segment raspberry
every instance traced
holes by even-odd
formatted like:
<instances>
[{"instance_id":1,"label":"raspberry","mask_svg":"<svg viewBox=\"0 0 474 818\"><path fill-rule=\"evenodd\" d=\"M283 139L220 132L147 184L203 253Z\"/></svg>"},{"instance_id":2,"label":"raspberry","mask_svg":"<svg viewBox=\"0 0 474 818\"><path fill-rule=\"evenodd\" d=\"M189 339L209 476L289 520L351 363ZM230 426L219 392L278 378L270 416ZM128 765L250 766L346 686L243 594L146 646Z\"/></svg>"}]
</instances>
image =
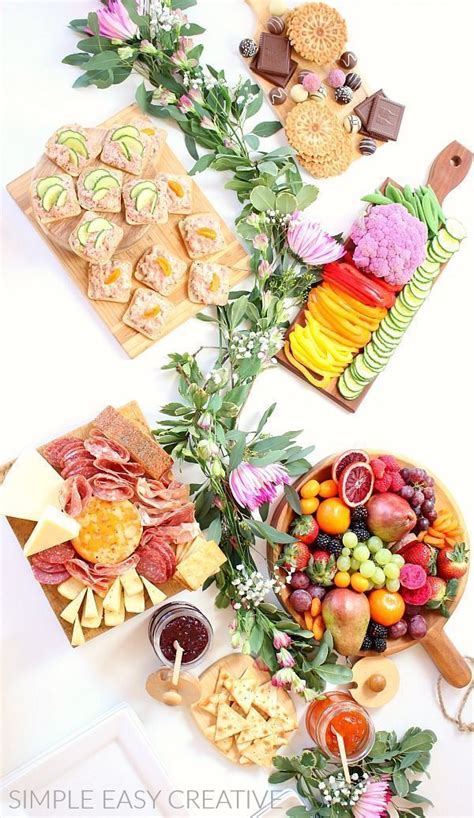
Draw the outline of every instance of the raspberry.
<instances>
[{"instance_id":1,"label":"raspberry","mask_svg":"<svg viewBox=\"0 0 474 818\"><path fill-rule=\"evenodd\" d=\"M406 484L399 472L393 472L391 475L391 491L397 492Z\"/></svg>"},{"instance_id":2,"label":"raspberry","mask_svg":"<svg viewBox=\"0 0 474 818\"><path fill-rule=\"evenodd\" d=\"M378 479L382 478L384 476L386 469L386 465L380 458L376 458L372 460L371 459L370 464L374 473L375 478Z\"/></svg>"},{"instance_id":3,"label":"raspberry","mask_svg":"<svg viewBox=\"0 0 474 818\"><path fill-rule=\"evenodd\" d=\"M394 457L390 455L381 455L379 459L383 461L387 467L388 470L392 472L397 472L400 470L400 466Z\"/></svg>"},{"instance_id":4,"label":"raspberry","mask_svg":"<svg viewBox=\"0 0 474 818\"><path fill-rule=\"evenodd\" d=\"M377 491L381 493L387 492L390 488L392 483L392 476L390 472L386 472L382 478L375 480L374 486Z\"/></svg>"}]
</instances>

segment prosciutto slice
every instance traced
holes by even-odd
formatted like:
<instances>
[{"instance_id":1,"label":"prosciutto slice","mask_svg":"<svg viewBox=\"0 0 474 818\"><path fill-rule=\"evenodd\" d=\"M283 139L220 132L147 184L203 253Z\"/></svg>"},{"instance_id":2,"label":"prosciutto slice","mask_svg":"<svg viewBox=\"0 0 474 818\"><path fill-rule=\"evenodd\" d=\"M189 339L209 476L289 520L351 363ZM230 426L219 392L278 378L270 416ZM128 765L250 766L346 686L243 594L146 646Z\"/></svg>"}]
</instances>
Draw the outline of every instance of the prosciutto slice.
<instances>
[{"instance_id":1,"label":"prosciutto slice","mask_svg":"<svg viewBox=\"0 0 474 818\"><path fill-rule=\"evenodd\" d=\"M123 445L106 437L100 430L93 429L89 437L84 442L85 449L96 458L105 458L122 463L127 463L130 459L130 453Z\"/></svg>"},{"instance_id":2,"label":"prosciutto slice","mask_svg":"<svg viewBox=\"0 0 474 818\"><path fill-rule=\"evenodd\" d=\"M60 491L59 497L62 509L71 516L76 517L80 515L87 505L92 496L92 489L91 485L85 476L78 474L67 478Z\"/></svg>"},{"instance_id":3,"label":"prosciutto slice","mask_svg":"<svg viewBox=\"0 0 474 818\"><path fill-rule=\"evenodd\" d=\"M110 581L136 567L139 561L139 555L133 554L125 560L119 563L109 565L95 564L91 564L79 558L75 558L70 560L65 563L65 568L70 575L92 588L96 588L103 591L109 587Z\"/></svg>"},{"instance_id":4,"label":"prosciutto slice","mask_svg":"<svg viewBox=\"0 0 474 818\"><path fill-rule=\"evenodd\" d=\"M115 475L103 473L98 473L92 477L90 483L92 492L94 496L104 501L115 502L132 499L134 495L134 488L129 482L121 477Z\"/></svg>"}]
</instances>

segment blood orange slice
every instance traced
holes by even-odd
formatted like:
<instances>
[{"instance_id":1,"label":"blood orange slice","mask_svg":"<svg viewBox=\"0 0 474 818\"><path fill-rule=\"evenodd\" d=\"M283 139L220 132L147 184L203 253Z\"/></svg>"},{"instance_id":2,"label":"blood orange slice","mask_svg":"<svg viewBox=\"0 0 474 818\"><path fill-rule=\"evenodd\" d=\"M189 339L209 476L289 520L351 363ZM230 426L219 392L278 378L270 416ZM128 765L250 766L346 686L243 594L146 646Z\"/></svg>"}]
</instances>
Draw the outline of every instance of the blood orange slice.
<instances>
[{"instance_id":1,"label":"blood orange slice","mask_svg":"<svg viewBox=\"0 0 474 818\"><path fill-rule=\"evenodd\" d=\"M348 450L339 455L335 460L332 467L332 479L337 482L338 482L343 472L351 463L362 462L369 463L369 456L364 450Z\"/></svg>"},{"instance_id":2,"label":"blood orange slice","mask_svg":"<svg viewBox=\"0 0 474 818\"><path fill-rule=\"evenodd\" d=\"M374 482L374 475L369 464L365 462L354 462L346 467L339 478L338 487L339 495L345 504L352 508L365 504L369 499L372 494Z\"/></svg>"}]
</instances>

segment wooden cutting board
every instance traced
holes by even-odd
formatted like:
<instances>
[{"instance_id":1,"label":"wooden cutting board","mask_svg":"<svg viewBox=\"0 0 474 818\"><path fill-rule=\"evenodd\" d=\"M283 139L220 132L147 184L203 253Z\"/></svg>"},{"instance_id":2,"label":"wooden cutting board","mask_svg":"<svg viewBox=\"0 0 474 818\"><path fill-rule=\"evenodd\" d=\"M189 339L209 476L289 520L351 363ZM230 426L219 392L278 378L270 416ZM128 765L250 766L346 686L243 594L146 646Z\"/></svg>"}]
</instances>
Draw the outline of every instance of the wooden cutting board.
<instances>
[{"instance_id":1,"label":"wooden cutting board","mask_svg":"<svg viewBox=\"0 0 474 818\"><path fill-rule=\"evenodd\" d=\"M455 189L463 180L471 168L473 157L472 152L458 142L453 141L437 156L432 165L428 176L427 185L431 186L441 204L449 192ZM325 395L334 402L348 411L354 413L363 401L371 387L377 378L370 382L355 400L349 401L340 394L337 385L338 378L334 378L326 388L318 388L309 383L302 373L286 358L284 347L277 353L276 357L283 366L303 380L310 388ZM296 324L305 325L305 314L306 304L298 313L285 334L285 340L288 340L290 334ZM398 183L387 178L381 187L382 191L389 182L399 187ZM443 264L434 283L436 282L447 265ZM382 370L382 374L386 371Z\"/></svg>"},{"instance_id":2,"label":"wooden cutting board","mask_svg":"<svg viewBox=\"0 0 474 818\"><path fill-rule=\"evenodd\" d=\"M429 654L448 683L456 687L463 687L471 681L471 670L464 659L444 632L446 620L439 612L422 609L428 626L428 632L422 640L415 640L408 635L395 640L389 640L388 647L382 656L389 656L404 650L419 643ZM435 481L436 497L436 508L453 511L463 531L463 540L468 548L470 547L469 535L460 508L449 491L430 471ZM320 482L331 478L331 467L338 452L320 461L303 476L293 483L293 488L298 492L302 485L313 478ZM270 524L281 531L287 532L295 515L285 499L282 499L273 512ZM304 628L304 618L289 605L290 590L286 585L279 597L282 604L291 616ZM270 576L275 572L275 565L283 546L267 544L267 560ZM446 605L451 615L459 603L467 583L468 572L459 581L458 592L455 598ZM420 467L415 463L402 456L394 455L402 467ZM381 452L367 451L371 457L390 452ZM374 655L361 652L361 656Z\"/></svg>"},{"instance_id":3,"label":"wooden cutting board","mask_svg":"<svg viewBox=\"0 0 474 818\"><path fill-rule=\"evenodd\" d=\"M239 678L249 667L261 685L271 680L271 676L268 672L260 670L256 667L254 659L250 656L238 653L232 653L218 660L207 668L199 677L201 685L201 701L214 694L220 668L227 670L232 676ZM198 702L191 707L191 713L198 727L205 737L209 740L205 730L214 723L215 719L213 715L201 709ZM278 702L284 707L288 716L296 723L297 719L295 705L287 692L281 688L277 688ZM239 764L240 755L234 744L229 751L225 752L213 744L216 749L234 763Z\"/></svg>"},{"instance_id":4,"label":"wooden cutting board","mask_svg":"<svg viewBox=\"0 0 474 818\"><path fill-rule=\"evenodd\" d=\"M60 244L53 240L52 230L47 234L34 217L30 199L30 184L33 174L38 175L37 168L26 172L8 185L7 189L20 208L43 238L87 299L92 308L97 312L129 357L134 358L156 343L124 324L121 319L128 305L111 302L90 300L87 295L88 279L88 264L64 246L62 233ZM175 256L191 264L176 225L183 216L170 214L168 223L148 227L127 229L125 240L116 252L116 256L130 262L134 266L142 254L153 244L162 244ZM249 274L248 257L244 249L223 221L222 227L227 247L209 259L232 267L231 283L232 287ZM169 297L176 308L164 327L164 336L203 309L203 305L193 303L187 297L187 278ZM177 174L186 174L186 170L169 146L165 145L155 171ZM131 105L101 123L99 129L106 129L130 122L142 114L136 105ZM210 212L219 217L217 212L194 180L193 182L193 213ZM133 279L132 289L144 284ZM118 214L105 214L113 220ZM77 219L71 220L72 228Z\"/></svg>"},{"instance_id":5,"label":"wooden cutting board","mask_svg":"<svg viewBox=\"0 0 474 818\"><path fill-rule=\"evenodd\" d=\"M55 614L59 623L70 641L72 634L73 626L60 617L60 613L68 605L68 600L61 596L55 586L41 585L44 594ZM20 547L23 547L37 523L21 519L8 517L8 521L18 541ZM131 401L118 410L123 416L137 424L144 431L151 434L146 420L137 402ZM159 588L169 597L173 596L182 591L184 587L174 580L170 580ZM84 439L89 435L93 425L92 421L78 428L64 433L69 436L74 436ZM83 629L86 642L113 629L102 624L98 629ZM0 466L0 484L2 483L13 461ZM145 590L145 605L147 609L153 606ZM125 620L137 615L125 612ZM48 444L38 447L38 451L42 453ZM32 573L32 582L37 582Z\"/></svg>"},{"instance_id":6,"label":"wooden cutting board","mask_svg":"<svg viewBox=\"0 0 474 818\"><path fill-rule=\"evenodd\" d=\"M358 63L353 70L360 75L362 83L359 89L353 93L353 100L347 105L339 105L334 98L334 90L327 85L325 79L332 68L337 67L332 64L320 66L303 58L292 50L292 59L298 63L297 69L284 90L288 93L288 98L282 105L272 106L276 117L285 125L287 115L295 106L289 95L292 87L297 83L297 75L299 70L309 70L321 77L328 90L327 96L324 103L337 117L341 122L368 96L372 94L373 90L365 80ZM256 15L257 24L253 38L258 45L261 33L267 31L267 22L270 16L268 0L245 0ZM249 73L262 89L267 99L269 92L275 85L249 69ZM352 161L362 158L370 161L370 156L363 156L357 147L361 137L358 133L354 133L351 137L353 147L352 156ZM375 140L378 148L384 145L383 141ZM252 60L245 59L245 63L249 65Z\"/></svg>"}]
</instances>

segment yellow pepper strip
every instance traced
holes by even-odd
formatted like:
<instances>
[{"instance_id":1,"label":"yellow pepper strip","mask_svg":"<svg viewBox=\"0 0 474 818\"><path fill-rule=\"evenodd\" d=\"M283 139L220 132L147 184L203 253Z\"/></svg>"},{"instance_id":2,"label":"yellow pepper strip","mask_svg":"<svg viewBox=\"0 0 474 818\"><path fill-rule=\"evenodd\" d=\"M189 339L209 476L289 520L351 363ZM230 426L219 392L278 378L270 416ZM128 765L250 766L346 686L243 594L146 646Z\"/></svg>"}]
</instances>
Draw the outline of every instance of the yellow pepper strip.
<instances>
[{"instance_id":1,"label":"yellow pepper strip","mask_svg":"<svg viewBox=\"0 0 474 818\"><path fill-rule=\"evenodd\" d=\"M298 342L308 357L315 365L315 366L324 370L333 370L335 375L339 372L340 368L336 363L332 355L326 355L322 354L320 348L316 346L312 337L308 338L305 331L296 324L295 330L295 334Z\"/></svg>"},{"instance_id":2,"label":"yellow pepper strip","mask_svg":"<svg viewBox=\"0 0 474 818\"><path fill-rule=\"evenodd\" d=\"M290 351L290 345L287 340L284 345L285 354L290 363L303 374L306 379L314 386L317 388L326 388L332 379L328 376L318 379L314 378L303 365L294 358Z\"/></svg>"},{"instance_id":3,"label":"yellow pepper strip","mask_svg":"<svg viewBox=\"0 0 474 818\"><path fill-rule=\"evenodd\" d=\"M341 368L336 368L336 369L318 361L314 356L310 355L306 347L301 344L292 332L289 339L292 351L296 358L300 360L304 365L312 371L324 377L328 375L335 377L341 372Z\"/></svg>"},{"instance_id":4,"label":"yellow pepper strip","mask_svg":"<svg viewBox=\"0 0 474 818\"><path fill-rule=\"evenodd\" d=\"M375 330L380 323L378 319L375 320L363 315L349 305L344 303L341 304L341 300L333 293L321 287L319 294L319 299L338 315L371 332Z\"/></svg>"},{"instance_id":5,"label":"yellow pepper strip","mask_svg":"<svg viewBox=\"0 0 474 818\"><path fill-rule=\"evenodd\" d=\"M364 346L370 339L370 333L363 330L359 327L354 326L351 322L334 315L327 306L318 301L317 306L318 314L324 316L329 326L352 342L360 347Z\"/></svg>"},{"instance_id":6,"label":"yellow pepper strip","mask_svg":"<svg viewBox=\"0 0 474 818\"><path fill-rule=\"evenodd\" d=\"M352 345L355 351L359 349L359 344L352 339L347 337L334 329L332 325L322 313L320 313L317 306L313 301L308 304L311 315L324 329L326 335L339 343L347 345Z\"/></svg>"}]
</instances>

